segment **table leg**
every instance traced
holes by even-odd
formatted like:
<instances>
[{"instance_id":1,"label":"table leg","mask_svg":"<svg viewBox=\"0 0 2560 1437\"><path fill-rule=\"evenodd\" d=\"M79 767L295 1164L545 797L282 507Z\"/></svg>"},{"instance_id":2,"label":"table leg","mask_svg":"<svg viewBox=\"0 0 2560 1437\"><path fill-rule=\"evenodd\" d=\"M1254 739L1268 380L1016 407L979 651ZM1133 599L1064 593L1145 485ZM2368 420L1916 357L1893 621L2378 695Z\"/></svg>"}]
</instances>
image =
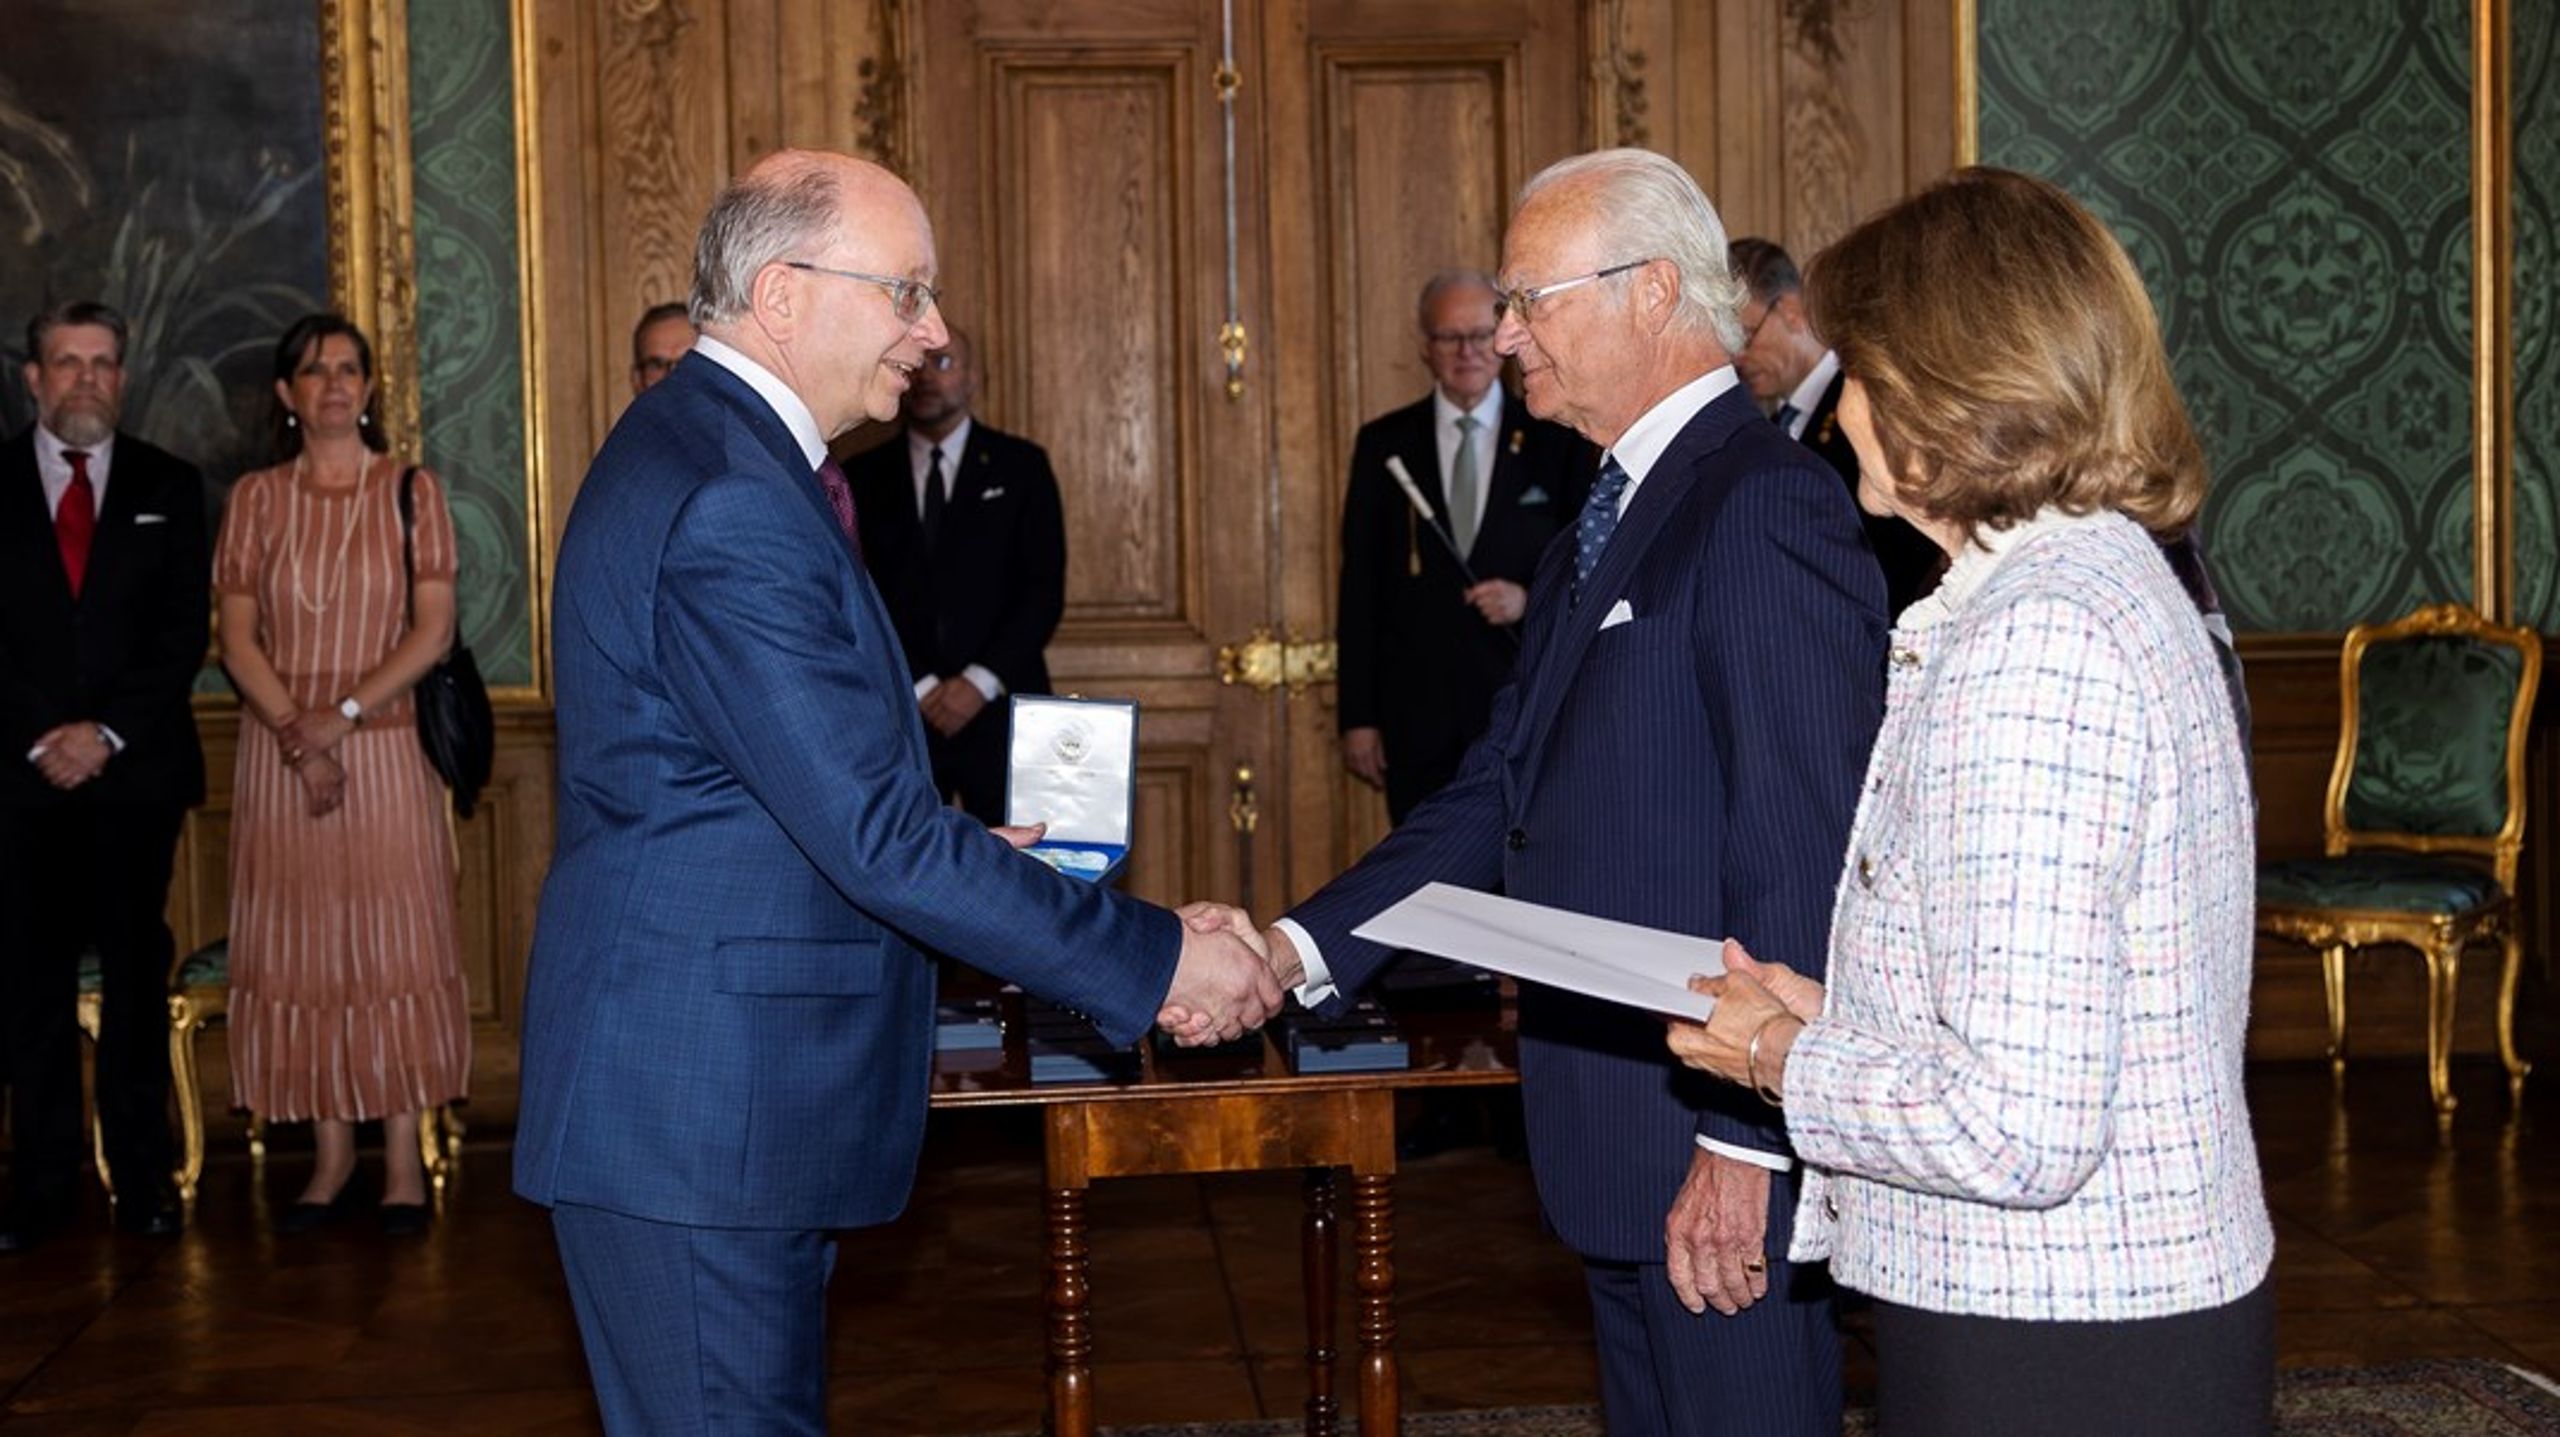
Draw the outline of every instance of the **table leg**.
<instances>
[{"instance_id":1,"label":"table leg","mask_svg":"<svg viewBox=\"0 0 2560 1437\"><path fill-rule=\"evenodd\" d=\"M1309 1394L1306 1404L1305 1430L1310 1437L1336 1437L1340 1410L1334 1389L1336 1351L1334 1314L1338 1252L1337 1187L1335 1169L1320 1166L1306 1170L1305 1211L1302 1227L1303 1292L1308 1340L1307 1363Z\"/></svg>"},{"instance_id":2,"label":"table leg","mask_svg":"<svg viewBox=\"0 0 2560 1437\"><path fill-rule=\"evenodd\" d=\"M1077 1187L1052 1187L1045 1192L1044 1205L1049 1249L1048 1328L1049 1431L1057 1437L1093 1437L1094 1425L1088 1248L1084 1189Z\"/></svg>"},{"instance_id":3,"label":"table leg","mask_svg":"<svg viewBox=\"0 0 2560 1437\"><path fill-rule=\"evenodd\" d=\"M1360 1372L1361 1432L1367 1437L1382 1437L1399 1431L1399 1391L1394 1345L1392 1234L1393 1226L1392 1175L1356 1173L1353 1179L1353 1237L1356 1262L1355 1285L1359 1293L1358 1338L1361 1353Z\"/></svg>"}]
</instances>

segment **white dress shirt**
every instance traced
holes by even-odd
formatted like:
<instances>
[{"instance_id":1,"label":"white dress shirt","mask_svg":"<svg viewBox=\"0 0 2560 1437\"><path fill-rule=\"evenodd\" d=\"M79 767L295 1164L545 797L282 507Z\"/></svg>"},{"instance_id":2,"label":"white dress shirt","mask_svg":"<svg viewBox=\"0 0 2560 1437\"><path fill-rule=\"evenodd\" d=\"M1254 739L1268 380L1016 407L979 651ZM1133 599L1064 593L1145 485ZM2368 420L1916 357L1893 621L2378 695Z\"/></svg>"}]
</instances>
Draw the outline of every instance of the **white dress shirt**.
<instances>
[{"instance_id":1,"label":"white dress shirt","mask_svg":"<svg viewBox=\"0 0 2560 1437\"><path fill-rule=\"evenodd\" d=\"M35 433L37 464L49 516L58 518L59 506L75 478L65 451L77 446L88 456L86 467L91 486L94 514L103 518L107 485L115 442L112 433L98 445L68 446L46 426L38 424ZM94 725L114 755L122 753L127 744L113 729L101 722ZM32 764L42 756L46 747L40 743L29 750L25 759Z\"/></svg>"},{"instance_id":2,"label":"white dress shirt","mask_svg":"<svg viewBox=\"0 0 2560 1437\"><path fill-rule=\"evenodd\" d=\"M58 515L59 506L73 479L73 472L65 451L78 446L88 455L87 466L96 514L103 515L114 446L113 434L97 445L69 446L40 423L35 430L37 463L49 516Z\"/></svg>"},{"instance_id":3,"label":"white dress shirt","mask_svg":"<svg viewBox=\"0 0 2560 1437\"><path fill-rule=\"evenodd\" d=\"M1786 428L1789 437L1801 441L1804 437L1812 412L1819 404L1841 367L1836 351L1826 350L1804 380L1797 385L1784 402L1793 407L1794 412Z\"/></svg>"},{"instance_id":4,"label":"white dress shirt","mask_svg":"<svg viewBox=\"0 0 2560 1437\"><path fill-rule=\"evenodd\" d=\"M924 510L927 478L931 471L933 453L938 449L942 457L942 479L946 522L957 497L957 475L975 420L965 415L951 432L935 440L909 428L907 436L916 511L920 520ZM992 704L1005 692L999 677L982 665L970 664L960 672ZM914 691L919 702L941 684L941 677L929 674L915 680Z\"/></svg>"},{"instance_id":5,"label":"white dress shirt","mask_svg":"<svg viewBox=\"0 0 2560 1437\"><path fill-rule=\"evenodd\" d=\"M1608 452L1629 475L1618 505L1621 517L1647 474L1696 415L1739 381L1733 368L1728 365L1716 368L1671 392L1631 423ZM1284 916L1273 925L1287 934L1304 964L1304 980L1294 991L1302 1004L1311 1008L1335 996L1336 988L1315 941L1302 926ZM1794 1161L1785 1155L1738 1147L1698 1136L1701 1147L1756 1165L1784 1172Z\"/></svg>"},{"instance_id":6,"label":"white dress shirt","mask_svg":"<svg viewBox=\"0 0 2560 1437\"><path fill-rule=\"evenodd\" d=\"M1495 439L1501 428L1505 394L1498 382L1471 409L1463 410L1435 385L1432 397L1433 424L1446 513L1444 519L1451 535L1478 533L1488 505ZM1470 415L1476 419L1476 480L1471 511L1463 516L1456 512L1454 496L1450 491L1462 436L1458 419Z\"/></svg>"}]
</instances>

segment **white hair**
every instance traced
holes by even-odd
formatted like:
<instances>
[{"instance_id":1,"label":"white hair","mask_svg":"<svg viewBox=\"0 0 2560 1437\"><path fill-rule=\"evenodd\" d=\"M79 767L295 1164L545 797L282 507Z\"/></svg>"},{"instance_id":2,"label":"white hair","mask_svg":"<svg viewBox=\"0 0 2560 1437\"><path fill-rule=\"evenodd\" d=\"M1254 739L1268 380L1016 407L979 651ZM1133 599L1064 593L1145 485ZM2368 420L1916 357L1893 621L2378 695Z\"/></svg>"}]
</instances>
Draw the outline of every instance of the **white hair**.
<instances>
[{"instance_id":1,"label":"white hair","mask_svg":"<svg viewBox=\"0 0 2560 1437\"><path fill-rule=\"evenodd\" d=\"M841 183L833 169L813 164L781 176L758 177L751 175L730 182L715 200L698 234L688 312L696 328L736 319L751 309L754 277L768 265L822 248L832 240L840 222Z\"/></svg>"},{"instance_id":2,"label":"white hair","mask_svg":"<svg viewBox=\"0 0 2560 1437\"><path fill-rule=\"evenodd\" d=\"M1491 275L1481 269L1461 267L1437 271L1423 286L1417 299L1417 318L1419 326L1427 331L1430 327L1432 306L1441 295L1461 288L1477 288L1498 302L1503 294L1499 282Z\"/></svg>"},{"instance_id":3,"label":"white hair","mask_svg":"<svg viewBox=\"0 0 2560 1437\"><path fill-rule=\"evenodd\" d=\"M1545 190L1565 184L1587 184L1592 190L1585 211L1603 242L1604 265L1654 258L1673 263L1681 281L1676 321L1692 330L1710 330L1728 352L1740 350L1744 337L1738 314L1748 301L1747 290L1731 271L1727 233L1715 208L1689 173L1669 158L1645 149L1623 148L1585 153L1558 161L1531 178L1518 193L1520 207Z\"/></svg>"}]
</instances>

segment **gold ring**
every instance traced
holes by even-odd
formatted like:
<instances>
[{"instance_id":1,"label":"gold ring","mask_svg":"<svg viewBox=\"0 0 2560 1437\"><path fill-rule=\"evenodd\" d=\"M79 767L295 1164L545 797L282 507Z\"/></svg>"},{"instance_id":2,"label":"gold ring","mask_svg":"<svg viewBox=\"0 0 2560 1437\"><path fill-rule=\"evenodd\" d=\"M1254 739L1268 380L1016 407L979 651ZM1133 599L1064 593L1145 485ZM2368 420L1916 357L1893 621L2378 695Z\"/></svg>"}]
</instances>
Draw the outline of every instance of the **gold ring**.
<instances>
[{"instance_id":1,"label":"gold ring","mask_svg":"<svg viewBox=\"0 0 2560 1437\"><path fill-rule=\"evenodd\" d=\"M1764 1273L1766 1269L1765 1259L1759 1258L1754 1258L1746 1261L1743 1265L1746 1271L1755 1274Z\"/></svg>"}]
</instances>

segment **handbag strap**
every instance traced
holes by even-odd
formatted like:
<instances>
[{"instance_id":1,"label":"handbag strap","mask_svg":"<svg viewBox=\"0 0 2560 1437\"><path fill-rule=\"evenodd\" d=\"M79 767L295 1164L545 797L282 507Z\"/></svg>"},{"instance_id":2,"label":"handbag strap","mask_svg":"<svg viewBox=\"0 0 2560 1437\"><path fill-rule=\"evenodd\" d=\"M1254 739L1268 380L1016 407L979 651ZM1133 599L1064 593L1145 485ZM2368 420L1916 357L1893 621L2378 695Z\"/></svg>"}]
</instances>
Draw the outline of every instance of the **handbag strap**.
<instances>
[{"instance_id":1,"label":"handbag strap","mask_svg":"<svg viewBox=\"0 0 2560 1437\"><path fill-rule=\"evenodd\" d=\"M414 565L413 542L414 520L412 490L418 466L410 465L403 469L396 493L397 510L401 524L404 585L404 612L406 627L414 629Z\"/></svg>"}]
</instances>

